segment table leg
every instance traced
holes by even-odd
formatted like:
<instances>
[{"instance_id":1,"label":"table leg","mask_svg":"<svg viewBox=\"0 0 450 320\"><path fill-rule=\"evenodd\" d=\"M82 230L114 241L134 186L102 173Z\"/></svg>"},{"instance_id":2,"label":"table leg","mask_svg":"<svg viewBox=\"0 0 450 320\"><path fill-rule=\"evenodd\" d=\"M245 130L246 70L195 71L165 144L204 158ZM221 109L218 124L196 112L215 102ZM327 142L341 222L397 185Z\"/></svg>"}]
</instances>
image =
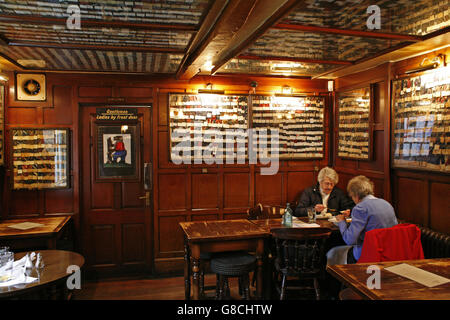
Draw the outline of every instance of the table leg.
<instances>
[{"instance_id":1,"label":"table leg","mask_svg":"<svg viewBox=\"0 0 450 320\"><path fill-rule=\"evenodd\" d=\"M185 264L184 269L184 273L185 293L185 299L188 300L190 299L190 293L191 285L190 278L191 274L190 265L190 259L189 244L187 240L185 238L184 247L185 252L184 255Z\"/></svg>"},{"instance_id":2,"label":"table leg","mask_svg":"<svg viewBox=\"0 0 450 320\"><path fill-rule=\"evenodd\" d=\"M195 245L191 245L192 264L193 284L193 299L195 300L199 300L200 294L200 250L199 246L194 244Z\"/></svg>"},{"instance_id":3,"label":"table leg","mask_svg":"<svg viewBox=\"0 0 450 320\"><path fill-rule=\"evenodd\" d=\"M256 273L257 271L256 286L256 291L257 299L261 300L263 296L263 266L264 245L264 239L259 239L258 242L256 252L257 266Z\"/></svg>"}]
</instances>

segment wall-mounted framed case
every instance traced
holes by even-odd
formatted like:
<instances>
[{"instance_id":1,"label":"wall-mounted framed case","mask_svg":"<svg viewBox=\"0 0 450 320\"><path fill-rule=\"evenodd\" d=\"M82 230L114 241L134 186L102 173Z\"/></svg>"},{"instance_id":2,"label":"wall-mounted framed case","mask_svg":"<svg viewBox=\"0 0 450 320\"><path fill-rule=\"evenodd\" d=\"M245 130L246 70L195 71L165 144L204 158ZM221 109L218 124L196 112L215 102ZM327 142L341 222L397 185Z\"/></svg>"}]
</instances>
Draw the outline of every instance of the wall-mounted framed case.
<instances>
[{"instance_id":1,"label":"wall-mounted framed case","mask_svg":"<svg viewBox=\"0 0 450 320\"><path fill-rule=\"evenodd\" d=\"M248 95L216 94L192 94L170 93L169 98L170 157L173 162L196 163L200 164L204 159L206 163L210 162L225 162L227 150L227 134L234 133L233 140L233 148L235 152L243 151L235 145L236 141L245 146L247 143L246 131L248 127ZM239 156L245 157L245 155L241 154ZM173 155L177 155L176 160Z\"/></svg>"},{"instance_id":2,"label":"wall-mounted framed case","mask_svg":"<svg viewBox=\"0 0 450 320\"><path fill-rule=\"evenodd\" d=\"M287 160L302 159L320 159L324 158L325 139L324 124L325 98L320 96L300 96L290 95L274 96L252 95L251 99L252 111L252 128L261 129L267 129L267 142L270 143L272 130L275 129L279 131L279 145L274 147L278 149L279 158ZM275 146L270 146L270 149Z\"/></svg>"},{"instance_id":3,"label":"wall-mounted framed case","mask_svg":"<svg viewBox=\"0 0 450 320\"><path fill-rule=\"evenodd\" d=\"M69 178L69 129L65 128L11 128L11 147L12 189L57 189L70 187Z\"/></svg>"},{"instance_id":4,"label":"wall-mounted framed case","mask_svg":"<svg viewBox=\"0 0 450 320\"><path fill-rule=\"evenodd\" d=\"M392 129L391 164L393 168L402 168L450 173L450 67L443 67L438 69L400 78L392 81Z\"/></svg>"},{"instance_id":5,"label":"wall-mounted framed case","mask_svg":"<svg viewBox=\"0 0 450 320\"><path fill-rule=\"evenodd\" d=\"M355 160L363 160L368 161L372 159L372 148L373 132L372 127L373 125L371 91L371 86L350 90L337 93L338 130L337 147L337 155L341 158Z\"/></svg>"}]
</instances>

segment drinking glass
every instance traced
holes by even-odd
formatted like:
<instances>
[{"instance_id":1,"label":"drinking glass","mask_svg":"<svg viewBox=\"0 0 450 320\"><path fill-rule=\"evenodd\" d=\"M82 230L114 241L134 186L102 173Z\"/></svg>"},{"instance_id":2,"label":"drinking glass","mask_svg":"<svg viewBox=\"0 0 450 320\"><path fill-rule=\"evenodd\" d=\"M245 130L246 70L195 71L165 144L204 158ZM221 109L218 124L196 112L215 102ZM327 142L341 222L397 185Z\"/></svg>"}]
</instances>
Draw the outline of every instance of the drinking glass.
<instances>
[{"instance_id":1,"label":"drinking glass","mask_svg":"<svg viewBox=\"0 0 450 320\"><path fill-rule=\"evenodd\" d=\"M307 211L309 223L314 223L316 220L316 213L314 207L311 207L307 208Z\"/></svg>"},{"instance_id":2,"label":"drinking glass","mask_svg":"<svg viewBox=\"0 0 450 320\"><path fill-rule=\"evenodd\" d=\"M4 282L9 281L12 277L13 267L14 257L14 253L9 251L5 251L0 253L0 282Z\"/></svg>"},{"instance_id":3,"label":"drinking glass","mask_svg":"<svg viewBox=\"0 0 450 320\"><path fill-rule=\"evenodd\" d=\"M1 248L0 246L0 254L5 252L9 251L10 248L6 246L2 246Z\"/></svg>"}]
</instances>

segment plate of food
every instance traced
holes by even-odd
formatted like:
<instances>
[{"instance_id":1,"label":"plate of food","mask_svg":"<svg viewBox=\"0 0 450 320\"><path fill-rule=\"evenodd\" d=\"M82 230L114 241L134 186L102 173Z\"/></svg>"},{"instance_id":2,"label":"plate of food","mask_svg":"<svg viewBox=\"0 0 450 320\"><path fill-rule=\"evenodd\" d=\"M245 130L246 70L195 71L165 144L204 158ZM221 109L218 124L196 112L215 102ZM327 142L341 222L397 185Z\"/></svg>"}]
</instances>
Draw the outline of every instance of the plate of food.
<instances>
[{"instance_id":1,"label":"plate of food","mask_svg":"<svg viewBox=\"0 0 450 320\"><path fill-rule=\"evenodd\" d=\"M338 223L335 216L334 216L330 218L329 217L328 221L333 223L337 225ZM349 223L353 220L350 218L346 218L346 222Z\"/></svg>"},{"instance_id":2,"label":"plate of food","mask_svg":"<svg viewBox=\"0 0 450 320\"><path fill-rule=\"evenodd\" d=\"M326 213L324 214L320 214L316 215L316 219L328 219L332 218L332 214L330 213Z\"/></svg>"}]
</instances>

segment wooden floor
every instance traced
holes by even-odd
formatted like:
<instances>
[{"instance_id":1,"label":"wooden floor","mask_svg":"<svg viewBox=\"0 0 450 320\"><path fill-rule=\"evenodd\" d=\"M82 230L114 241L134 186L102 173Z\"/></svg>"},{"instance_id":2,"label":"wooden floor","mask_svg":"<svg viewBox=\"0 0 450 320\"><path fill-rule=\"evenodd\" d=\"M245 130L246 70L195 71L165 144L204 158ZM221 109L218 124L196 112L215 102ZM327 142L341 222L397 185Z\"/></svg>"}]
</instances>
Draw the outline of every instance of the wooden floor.
<instances>
[{"instance_id":1,"label":"wooden floor","mask_svg":"<svg viewBox=\"0 0 450 320\"><path fill-rule=\"evenodd\" d=\"M74 300L184 300L184 276L163 278L151 279L141 279L123 280L119 279L95 281L89 281L83 282L81 290L75 290L73 297ZM207 291L207 296L212 299L214 295L214 288L216 279L215 275L205 275L205 286L212 289ZM239 299L237 279L230 279L231 295L231 299Z\"/></svg>"},{"instance_id":2,"label":"wooden floor","mask_svg":"<svg viewBox=\"0 0 450 320\"><path fill-rule=\"evenodd\" d=\"M177 276L175 277L129 279L118 279L95 281L84 281L80 290L74 290L72 299L77 300L184 300L184 276ZM216 276L208 273L205 277L206 299L214 299L215 293ZM241 300L238 290L238 281L236 277L229 280L231 300ZM300 297L296 294L288 295L286 299L314 300L313 290L310 292L303 292ZM255 288L250 286L251 295L251 299L255 299Z\"/></svg>"}]
</instances>

